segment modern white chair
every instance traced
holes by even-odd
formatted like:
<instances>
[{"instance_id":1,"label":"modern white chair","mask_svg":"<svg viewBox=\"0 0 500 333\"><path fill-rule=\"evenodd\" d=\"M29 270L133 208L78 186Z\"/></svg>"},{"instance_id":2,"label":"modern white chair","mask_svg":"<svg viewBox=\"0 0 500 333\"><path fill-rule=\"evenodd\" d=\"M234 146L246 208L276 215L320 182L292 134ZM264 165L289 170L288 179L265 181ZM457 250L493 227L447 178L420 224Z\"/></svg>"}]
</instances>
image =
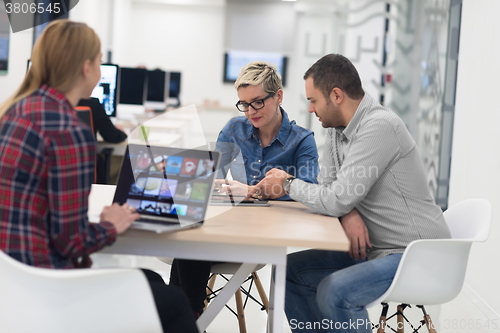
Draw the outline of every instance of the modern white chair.
<instances>
[{"instance_id":1,"label":"modern white chair","mask_svg":"<svg viewBox=\"0 0 500 333\"><path fill-rule=\"evenodd\" d=\"M37 268L21 263L0 251L0 332L19 333L31 332L44 333L89 333L161 333L162 329L151 290L145 276L138 269L84 269L60 270Z\"/></svg>"},{"instance_id":2,"label":"modern white chair","mask_svg":"<svg viewBox=\"0 0 500 333\"><path fill-rule=\"evenodd\" d=\"M247 279L242 284L235 294L236 312L226 304L225 306L237 317L240 333L246 333L246 322L244 312L248 299L255 301L260 307L268 313L269 307L269 302L264 288L257 273L257 271L266 266L263 264L259 264ZM214 299L222 288L216 289L215 291L214 287L217 276L219 276L229 282L229 279L224 275L234 275L240 267L241 263L216 263L211 266L211 274L206 289L207 295L207 299L205 302L205 308L207 307L209 302ZM253 284L257 289L260 298L260 302L250 294ZM173 258L167 257L158 257L159 260L172 266ZM244 287L245 283L249 284L246 290ZM243 293L245 295L245 299L243 302Z\"/></svg>"},{"instance_id":3,"label":"modern white chair","mask_svg":"<svg viewBox=\"0 0 500 333\"><path fill-rule=\"evenodd\" d=\"M386 292L378 299L367 305L368 308L382 302L383 308L378 327L377 333L385 332L388 320L397 315L398 332L403 332L404 320L410 324L414 333L425 325L431 333L436 332L429 315L425 311L424 305L433 305L445 303L454 299L460 292L464 282L470 249L473 242L482 242L487 240L491 224L491 204L486 199L469 199L458 203L444 212L444 217L451 232L452 239L435 239L417 240L410 243L403 255L392 283ZM418 328L413 327L404 316L403 311L409 304L416 304L423 312L424 317ZM402 303L398 306L397 313L387 318L388 302Z\"/></svg>"}]
</instances>

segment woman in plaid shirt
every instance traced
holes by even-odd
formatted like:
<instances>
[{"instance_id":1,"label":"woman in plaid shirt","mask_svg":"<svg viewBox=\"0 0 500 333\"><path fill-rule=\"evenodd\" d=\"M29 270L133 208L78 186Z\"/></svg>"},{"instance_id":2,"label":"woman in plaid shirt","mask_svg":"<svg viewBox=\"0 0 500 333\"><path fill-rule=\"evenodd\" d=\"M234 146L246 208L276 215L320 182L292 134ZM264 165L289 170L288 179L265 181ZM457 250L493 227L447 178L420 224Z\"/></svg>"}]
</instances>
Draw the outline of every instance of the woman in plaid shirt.
<instances>
[{"instance_id":1,"label":"woman in plaid shirt","mask_svg":"<svg viewBox=\"0 0 500 333\"><path fill-rule=\"evenodd\" d=\"M100 41L94 31L84 24L63 20L56 20L47 26L33 50L32 65L20 87L0 108L0 249L12 257L29 265L48 268L73 268L90 266L90 254L114 242L117 235L123 233L139 215L127 205L120 206L115 204L104 209L99 224L90 224L87 218L88 198L93 177L96 154L95 139L90 129L78 120L74 108L82 98L89 98L100 77ZM157 305L164 331L179 332L197 332L189 307L184 295L173 288L157 282L150 282Z\"/></svg>"}]
</instances>

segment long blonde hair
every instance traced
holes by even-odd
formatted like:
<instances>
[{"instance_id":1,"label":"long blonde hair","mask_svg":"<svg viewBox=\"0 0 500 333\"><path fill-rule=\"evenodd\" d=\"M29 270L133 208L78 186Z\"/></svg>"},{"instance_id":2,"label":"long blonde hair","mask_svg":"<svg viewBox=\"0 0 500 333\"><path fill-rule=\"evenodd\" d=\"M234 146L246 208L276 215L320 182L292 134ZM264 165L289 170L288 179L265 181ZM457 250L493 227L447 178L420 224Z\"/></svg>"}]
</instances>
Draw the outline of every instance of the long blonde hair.
<instances>
[{"instance_id":1,"label":"long blonde hair","mask_svg":"<svg viewBox=\"0 0 500 333\"><path fill-rule=\"evenodd\" d=\"M14 94L7 99L0 107L0 118L16 103L25 97L30 95L44 84L56 89L62 93L66 93L72 89L80 76L83 65L86 60L94 60L100 52L100 40L95 31L85 24L64 19L60 19L52 22L46 27L34 47L32 54L32 65L25 77L21 85Z\"/></svg>"}]
</instances>

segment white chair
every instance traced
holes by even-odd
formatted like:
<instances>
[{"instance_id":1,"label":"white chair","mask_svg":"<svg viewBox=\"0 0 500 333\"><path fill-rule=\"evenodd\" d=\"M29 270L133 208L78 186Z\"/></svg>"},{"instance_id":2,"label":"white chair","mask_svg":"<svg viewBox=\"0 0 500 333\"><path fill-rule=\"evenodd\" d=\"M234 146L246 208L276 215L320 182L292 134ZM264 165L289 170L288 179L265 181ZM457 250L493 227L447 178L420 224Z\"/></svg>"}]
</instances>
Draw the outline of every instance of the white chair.
<instances>
[{"instance_id":1,"label":"white chair","mask_svg":"<svg viewBox=\"0 0 500 333\"><path fill-rule=\"evenodd\" d=\"M452 239L433 239L417 240L410 243L403 255L392 283L386 292L378 299L367 305L368 308L382 302L383 308L378 327L377 333L383 333L390 318L397 316L398 330L404 327L404 320L410 324L414 333L425 325L431 333L436 332L429 315L425 311L424 305L433 305L445 303L452 300L458 295L462 288L466 271L470 249L473 242L483 242L488 238L491 222L491 204L485 199L469 199L458 203L444 212L444 216L451 232ZM414 328L404 316L403 311L409 304L415 304L423 310L424 318L418 328ZM402 303L398 306L397 313L387 319L388 302Z\"/></svg>"},{"instance_id":2,"label":"white chair","mask_svg":"<svg viewBox=\"0 0 500 333\"><path fill-rule=\"evenodd\" d=\"M162 329L151 290L143 273L136 269L83 269L61 270L37 268L21 263L0 251L0 332L19 333L31 332L44 333L86 333L90 332L117 333L161 333Z\"/></svg>"},{"instance_id":3,"label":"white chair","mask_svg":"<svg viewBox=\"0 0 500 333\"><path fill-rule=\"evenodd\" d=\"M269 310L269 301L263 286L257 273L257 271L266 266L260 263L235 293L236 312L226 304L225 306L237 317L240 333L246 333L246 322L244 312L248 299L255 301L267 314ZM216 297L222 288L214 290L214 287L217 276L221 277L227 281L230 280L224 275L234 275L240 267L241 263L232 263L227 262L223 263L214 263L211 268L211 274L206 289L207 295L207 299L205 302L205 308L207 307L209 302ZM255 283L260 299L260 302L250 294L252 287ZM158 257L159 260L172 266L173 258L167 257ZM248 289L243 288L245 283L249 283ZM245 296L245 301L243 301L243 293Z\"/></svg>"}]
</instances>

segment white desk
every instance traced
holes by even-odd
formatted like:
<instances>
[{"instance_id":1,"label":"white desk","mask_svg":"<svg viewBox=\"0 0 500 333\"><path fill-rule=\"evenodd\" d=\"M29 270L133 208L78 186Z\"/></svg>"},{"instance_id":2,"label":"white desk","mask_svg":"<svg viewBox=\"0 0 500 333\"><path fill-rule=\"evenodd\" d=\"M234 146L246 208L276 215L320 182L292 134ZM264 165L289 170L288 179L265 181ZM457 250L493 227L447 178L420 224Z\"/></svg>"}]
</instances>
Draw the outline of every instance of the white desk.
<instances>
[{"instance_id":1,"label":"white desk","mask_svg":"<svg viewBox=\"0 0 500 333\"><path fill-rule=\"evenodd\" d=\"M129 230L118 238L112 246L102 249L104 253L171 257L189 259L224 261L244 263L226 286L210 305L197 322L199 329L202 333L245 279L259 263L274 265L274 282L271 287L268 327L270 332L282 332L284 316L285 281L287 247L297 247L347 251L350 245L338 219L312 213L300 203L273 201L270 207L246 207L210 206L203 227L177 232L161 234L138 230ZM103 206L111 203L115 186L103 185L93 185L89 203L89 214L97 214Z\"/></svg>"}]
</instances>

